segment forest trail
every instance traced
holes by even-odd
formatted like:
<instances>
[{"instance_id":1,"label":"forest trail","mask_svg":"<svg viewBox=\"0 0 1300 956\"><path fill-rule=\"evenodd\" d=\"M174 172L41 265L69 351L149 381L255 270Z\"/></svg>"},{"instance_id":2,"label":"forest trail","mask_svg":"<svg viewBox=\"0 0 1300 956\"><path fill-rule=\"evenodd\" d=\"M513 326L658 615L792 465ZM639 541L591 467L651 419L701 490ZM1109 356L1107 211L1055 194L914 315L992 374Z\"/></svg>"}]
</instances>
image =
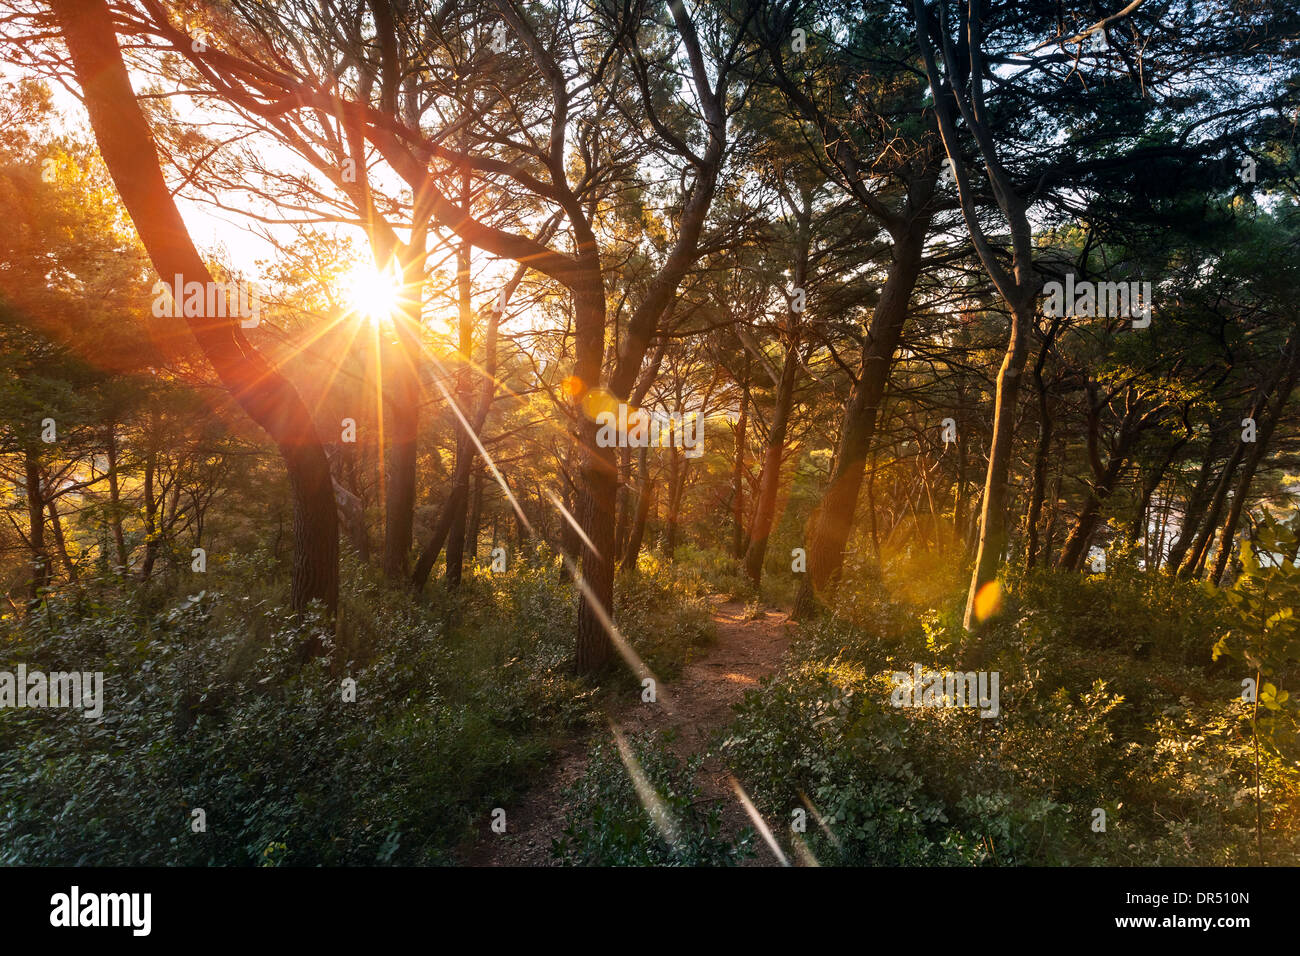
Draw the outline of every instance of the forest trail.
<instances>
[{"instance_id":1,"label":"forest trail","mask_svg":"<svg viewBox=\"0 0 1300 956\"><path fill-rule=\"evenodd\" d=\"M635 701L607 715L626 734L672 729L676 734L670 748L681 758L708 752L717 734L731 723L733 707L749 689L756 688L762 678L775 672L788 646L792 624L788 610L764 605L762 618L747 619L745 603L716 598L713 616L717 640L685 665L674 680L661 682L661 702L666 698L666 706ZM507 833L497 835L484 825L476 842L464 855L465 864L477 866L536 866L559 865L551 854L552 839L561 837L567 808L563 793L586 769L588 747L596 735L610 736L607 727L564 746L530 789L512 806L507 808ZM729 773L716 754L707 754L698 778L702 798L720 802L724 832L731 837L751 822L728 783ZM778 862L760 837L754 836L755 853L744 865L774 865Z\"/></svg>"}]
</instances>

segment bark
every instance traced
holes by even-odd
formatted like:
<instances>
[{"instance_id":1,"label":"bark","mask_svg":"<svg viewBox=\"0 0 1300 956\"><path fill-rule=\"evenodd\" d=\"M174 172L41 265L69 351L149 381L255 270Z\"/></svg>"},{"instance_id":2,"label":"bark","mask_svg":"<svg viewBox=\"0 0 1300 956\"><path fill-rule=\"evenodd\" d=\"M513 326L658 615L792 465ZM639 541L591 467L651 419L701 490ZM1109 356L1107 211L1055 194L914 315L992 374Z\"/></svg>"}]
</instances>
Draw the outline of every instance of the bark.
<instances>
[{"instance_id":1,"label":"bark","mask_svg":"<svg viewBox=\"0 0 1300 956\"><path fill-rule=\"evenodd\" d=\"M791 342L787 347L772 420L768 431L765 454L748 548L744 560L744 572L757 586L760 582L769 539L774 524L777 498L780 485L781 467L799 365L798 342Z\"/></svg>"},{"instance_id":2,"label":"bark","mask_svg":"<svg viewBox=\"0 0 1300 956\"><path fill-rule=\"evenodd\" d=\"M119 472L119 453L116 424L111 422L106 427L106 444L110 509L109 518L110 527L112 531L119 569L124 572L130 562L125 542L122 517Z\"/></svg>"},{"instance_id":3,"label":"bark","mask_svg":"<svg viewBox=\"0 0 1300 956\"><path fill-rule=\"evenodd\" d=\"M795 616L806 617L839 576L843 566L845 546L852 531L865 470L865 464L876 429L880 408L909 311L910 298L921 269L924 241L932 215L927 211L915 215L895 239L890 270L873 314L860 372L842 417L841 435L829 484L812 517L807 549L808 569L796 599ZM933 176L925 186L927 198L934 185Z\"/></svg>"},{"instance_id":4,"label":"bark","mask_svg":"<svg viewBox=\"0 0 1300 956\"><path fill-rule=\"evenodd\" d=\"M1177 575L1180 579L1188 579L1198 574L1204 562L1235 474L1247 451L1247 444L1239 439L1235 444L1232 452L1220 473L1207 509L1197 525L1198 529L1191 546L1178 568ZM1258 421L1267 399L1267 389L1262 388L1257 391L1250 416Z\"/></svg>"},{"instance_id":5,"label":"bark","mask_svg":"<svg viewBox=\"0 0 1300 956\"><path fill-rule=\"evenodd\" d=\"M446 569L446 578L449 588L456 589L462 578L466 523L469 504L469 484L476 450L474 440L463 428L458 433L455 479L458 484L452 499L456 502L448 535ZM459 368L457 373L456 400L462 409L468 409L471 399L471 373L473 326L473 314L471 296L470 251L468 244L461 243L457 253L458 268ZM481 430L481 424L476 424L475 435ZM466 467L461 467L462 459L466 460Z\"/></svg>"},{"instance_id":6,"label":"bark","mask_svg":"<svg viewBox=\"0 0 1300 956\"><path fill-rule=\"evenodd\" d=\"M1008 346L997 376L993 431L980 520L980 530L973 573L963 622L968 631L978 623L975 614L976 597L984 587L996 578L1008 541L1007 503L1014 438L1015 411L1019 394L1021 375L1027 359L1026 336L1033 316L1026 308L1013 308Z\"/></svg>"},{"instance_id":7,"label":"bark","mask_svg":"<svg viewBox=\"0 0 1300 956\"><path fill-rule=\"evenodd\" d=\"M631 526L627 545L622 557L621 568L635 568L643 540L655 484L649 477L648 456L648 448L641 448L639 456L639 481L636 499L636 511Z\"/></svg>"},{"instance_id":8,"label":"bark","mask_svg":"<svg viewBox=\"0 0 1300 956\"><path fill-rule=\"evenodd\" d=\"M28 515L28 543L32 556L32 575L29 586L29 595L33 603L40 599L41 591L49 586L51 578L51 563L45 540L45 504L43 495L41 471L38 459L34 451L27 448L24 461L25 479L25 493Z\"/></svg>"},{"instance_id":9,"label":"bark","mask_svg":"<svg viewBox=\"0 0 1300 956\"><path fill-rule=\"evenodd\" d=\"M58 555L69 580L74 583L78 580L79 575L69 553L60 514L57 507L57 497L50 497L46 503L53 537Z\"/></svg>"},{"instance_id":10,"label":"bark","mask_svg":"<svg viewBox=\"0 0 1300 956\"><path fill-rule=\"evenodd\" d=\"M1034 367L1034 377L1039 417L1039 439L1035 454L1029 506L1025 524L1026 535L1025 568L1032 569L1037 563L1039 542L1038 531L1046 485L1046 474L1052 436L1052 427L1047 388L1043 376L1044 365L1061 322L1058 318L1053 321L1045 338Z\"/></svg>"},{"instance_id":11,"label":"bark","mask_svg":"<svg viewBox=\"0 0 1300 956\"><path fill-rule=\"evenodd\" d=\"M57 18L84 100L100 153L158 274L168 281L179 275L182 282L211 283L212 278L193 244L164 179L147 124L130 85L107 4L102 0L52 0L51 6ZM208 360L240 406L274 440L286 465L293 500L294 548L291 606L299 612L316 599L332 614L337 606L338 568L338 527L328 462L307 406L289 381L247 342L235 318L187 315L186 322Z\"/></svg>"},{"instance_id":12,"label":"bark","mask_svg":"<svg viewBox=\"0 0 1300 956\"><path fill-rule=\"evenodd\" d=\"M1300 348L1294 339L1289 345L1287 368L1270 405L1267 419L1258 427L1255 442L1246 458L1234 489L1231 504L1219 538L1216 561L1208 580L1216 584L1221 581L1233 552L1232 544L1240 518L1247 500L1251 483L1268 449L1276 426L1295 387L1300 367Z\"/></svg>"},{"instance_id":13,"label":"bark","mask_svg":"<svg viewBox=\"0 0 1300 956\"><path fill-rule=\"evenodd\" d=\"M746 349L744 371L741 384L742 392L740 411L734 432L735 452L732 475L733 492L732 501L733 534L732 541L732 553L738 560L743 558L746 546L744 489L745 479L745 455L747 444L747 434L751 357Z\"/></svg>"},{"instance_id":14,"label":"bark","mask_svg":"<svg viewBox=\"0 0 1300 956\"><path fill-rule=\"evenodd\" d=\"M1171 546L1165 565L1176 572L1195 538L1199 523L1211 494L1214 461L1217 456L1220 436L1213 436L1206 448L1205 455L1195 483L1185 503L1182 514L1178 536Z\"/></svg>"}]
</instances>

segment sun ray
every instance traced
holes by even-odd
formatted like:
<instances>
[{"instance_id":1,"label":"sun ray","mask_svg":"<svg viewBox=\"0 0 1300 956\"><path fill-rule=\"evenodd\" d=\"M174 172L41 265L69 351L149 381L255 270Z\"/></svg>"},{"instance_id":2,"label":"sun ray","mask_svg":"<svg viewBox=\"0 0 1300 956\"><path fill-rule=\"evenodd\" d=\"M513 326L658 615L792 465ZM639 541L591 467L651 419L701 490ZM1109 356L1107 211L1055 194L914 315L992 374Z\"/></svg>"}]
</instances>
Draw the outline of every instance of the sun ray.
<instances>
[{"instance_id":1,"label":"sun ray","mask_svg":"<svg viewBox=\"0 0 1300 956\"><path fill-rule=\"evenodd\" d=\"M372 264L363 262L351 269L343 279L349 302L354 313L366 319L375 327L391 324L403 301L405 288L402 279L395 268L378 269Z\"/></svg>"},{"instance_id":2,"label":"sun ray","mask_svg":"<svg viewBox=\"0 0 1300 956\"><path fill-rule=\"evenodd\" d=\"M624 735L611 720L611 728L619 754L631 779L638 798L656 828L674 851L679 847L680 835L677 823L667 806L646 775Z\"/></svg>"},{"instance_id":3,"label":"sun ray","mask_svg":"<svg viewBox=\"0 0 1300 956\"><path fill-rule=\"evenodd\" d=\"M576 532L584 544L595 555L599 558L599 551L584 530L558 497L549 489L545 489L547 497Z\"/></svg>"},{"instance_id":4,"label":"sun ray","mask_svg":"<svg viewBox=\"0 0 1300 956\"><path fill-rule=\"evenodd\" d=\"M729 780L734 791L743 808L754 823L760 834L782 866L789 867L790 862L773 835L767 823L758 811L743 788L735 777L731 776Z\"/></svg>"}]
</instances>

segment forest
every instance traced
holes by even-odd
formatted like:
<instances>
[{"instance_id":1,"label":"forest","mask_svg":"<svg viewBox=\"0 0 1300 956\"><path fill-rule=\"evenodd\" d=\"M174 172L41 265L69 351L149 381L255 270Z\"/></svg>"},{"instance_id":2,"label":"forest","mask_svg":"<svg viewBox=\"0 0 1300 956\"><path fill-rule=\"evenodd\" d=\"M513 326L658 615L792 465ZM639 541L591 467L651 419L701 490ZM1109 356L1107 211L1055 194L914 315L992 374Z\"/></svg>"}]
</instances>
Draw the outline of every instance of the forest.
<instances>
[{"instance_id":1,"label":"forest","mask_svg":"<svg viewBox=\"0 0 1300 956\"><path fill-rule=\"evenodd\" d=\"M0 0L0 644L0 863L9 866L1300 866L1300 475L1300 7L1274 0Z\"/></svg>"}]
</instances>

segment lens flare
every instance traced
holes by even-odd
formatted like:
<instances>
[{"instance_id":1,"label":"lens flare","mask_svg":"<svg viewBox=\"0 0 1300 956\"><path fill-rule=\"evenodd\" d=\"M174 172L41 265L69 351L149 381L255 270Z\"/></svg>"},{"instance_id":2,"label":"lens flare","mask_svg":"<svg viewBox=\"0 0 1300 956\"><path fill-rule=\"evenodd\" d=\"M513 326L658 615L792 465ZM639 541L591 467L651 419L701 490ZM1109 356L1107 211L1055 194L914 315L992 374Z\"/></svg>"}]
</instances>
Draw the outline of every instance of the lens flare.
<instances>
[{"instance_id":1,"label":"lens flare","mask_svg":"<svg viewBox=\"0 0 1300 956\"><path fill-rule=\"evenodd\" d=\"M366 318L374 326L390 321L400 302L402 283L394 271L377 269L369 263L363 263L354 268L344 280L350 306L355 313Z\"/></svg>"},{"instance_id":2,"label":"lens flare","mask_svg":"<svg viewBox=\"0 0 1300 956\"><path fill-rule=\"evenodd\" d=\"M1002 589L999 580L992 580L983 585L976 594L974 605L974 614L977 621L984 622L1002 610Z\"/></svg>"}]
</instances>

